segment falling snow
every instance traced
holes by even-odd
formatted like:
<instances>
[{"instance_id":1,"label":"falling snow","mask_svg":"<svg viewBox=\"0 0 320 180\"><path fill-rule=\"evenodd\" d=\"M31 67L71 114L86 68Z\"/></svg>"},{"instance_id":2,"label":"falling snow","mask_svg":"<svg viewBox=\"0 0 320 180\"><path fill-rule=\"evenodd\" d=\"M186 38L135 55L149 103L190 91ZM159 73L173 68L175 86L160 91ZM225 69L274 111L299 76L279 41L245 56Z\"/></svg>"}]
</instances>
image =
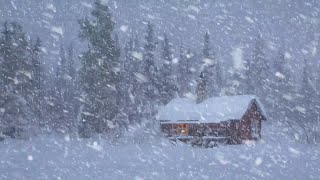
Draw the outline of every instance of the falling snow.
<instances>
[{"instance_id":1,"label":"falling snow","mask_svg":"<svg viewBox=\"0 0 320 180\"><path fill-rule=\"evenodd\" d=\"M319 179L320 175L320 50L320 2L313 0L272 0L266 1L214 0L189 1L173 0L169 1L149 0L70 0L66 1L42 0L0 0L0 174L0 179L210 179ZM182 122L188 119L185 115L190 114L189 120L232 121L242 120L243 111L248 111L239 99L225 104L211 99L231 98L227 96L256 98L268 119L261 123L261 138L244 140L237 145L230 145L215 141L209 142L211 146L203 146L194 142L205 142L211 132L207 132L200 128L184 130L173 125L169 131L177 136L167 138L159 120ZM176 137L193 138L189 143L180 142ZM235 134L233 129L221 138L229 138ZM250 134L256 130L252 122L247 130ZM246 104L252 103L252 99L247 99ZM223 113L218 110L223 109L229 113Z\"/></svg>"}]
</instances>

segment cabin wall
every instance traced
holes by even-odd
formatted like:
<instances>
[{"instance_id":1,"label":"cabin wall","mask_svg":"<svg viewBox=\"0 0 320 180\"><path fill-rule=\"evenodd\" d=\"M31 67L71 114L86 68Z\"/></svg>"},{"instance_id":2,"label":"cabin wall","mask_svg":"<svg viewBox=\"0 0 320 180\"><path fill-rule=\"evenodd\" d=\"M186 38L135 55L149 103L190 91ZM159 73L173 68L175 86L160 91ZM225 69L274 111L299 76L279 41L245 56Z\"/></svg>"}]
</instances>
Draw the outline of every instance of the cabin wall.
<instances>
[{"instance_id":1,"label":"cabin wall","mask_svg":"<svg viewBox=\"0 0 320 180\"><path fill-rule=\"evenodd\" d=\"M195 138L197 138L207 136L231 138L227 141L227 143L232 144L237 144L241 143L240 132L240 120L229 120L231 121L226 121L219 123L187 123L179 124L171 123L161 124L161 130L165 135L169 137L180 136L189 136ZM183 132L187 132L188 133L183 133L178 129L181 127L185 127L189 128Z\"/></svg>"},{"instance_id":2,"label":"cabin wall","mask_svg":"<svg viewBox=\"0 0 320 180\"><path fill-rule=\"evenodd\" d=\"M241 139L240 135L241 137L240 121L238 120L230 120L232 121L228 121L228 128L231 142L229 143L234 144L239 144L241 143Z\"/></svg>"},{"instance_id":3,"label":"cabin wall","mask_svg":"<svg viewBox=\"0 0 320 180\"><path fill-rule=\"evenodd\" d=\"M249 140L251 137L250 126L251 120L250 120L251 118L247 115L246 115L241 119L240 124L240 139L243 140Z\"/></svg>"},{"instance_id":4,"label":"cabin wall","mask_svg":"<svg viewBox=\"0 0 320 180\"><path fill-rule=\"evenodd\" d=\"M166 124L161 124L161 130L164 134L171 135L178 135L180 133L180 129L187 129L186 134L184 134L182 135L197 136L209 135L213 132L211 131L220 130L226 130L228 127L229 126L225 123L181 123L177 124L173 123L164 123Z\"/></svg>"},{"instance_id":5,"label":"cabin wall","mask_svg":"<svg viewBox=\"0 0 320 180\"><path fill-rule=\"evenodd\" d=\"M252 103L251 107L247 110L246 114L242 117L241 122L241 139L244 140L252 140L256 138L261 138L261 122L263 118L263 114L262 113L256 104L257 103ZM256 122L258 125L257 130L258 128L258 137L254 137L253 134L251 127L252 121L256 121Z\"/></svg>"}]
</instances>

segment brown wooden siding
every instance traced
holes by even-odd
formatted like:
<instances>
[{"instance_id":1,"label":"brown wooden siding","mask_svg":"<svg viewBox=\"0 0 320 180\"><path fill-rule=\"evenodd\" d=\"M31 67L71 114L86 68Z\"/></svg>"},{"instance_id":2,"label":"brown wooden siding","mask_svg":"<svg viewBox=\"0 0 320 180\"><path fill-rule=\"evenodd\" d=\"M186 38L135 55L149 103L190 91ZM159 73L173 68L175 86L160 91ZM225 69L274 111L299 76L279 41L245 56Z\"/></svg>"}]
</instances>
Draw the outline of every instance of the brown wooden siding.
<instances>
[{"instance_id":1,"label":"brown wooden siding","mask_svg":"<svg viewBox=\"0 0 320 180\"><path fill-rule=\"evenodd\" d=\"M261 123L262 119L264 119L263 113L261 111L258 107L255 101L254 101L245 114L241 119L241 126L242 130L241 137L242 140L251 140L254 138L251 131L251 125L252 121L257 121L258 125L258 130L259 138L261 138Z\"/></svg>"}]
</instances>

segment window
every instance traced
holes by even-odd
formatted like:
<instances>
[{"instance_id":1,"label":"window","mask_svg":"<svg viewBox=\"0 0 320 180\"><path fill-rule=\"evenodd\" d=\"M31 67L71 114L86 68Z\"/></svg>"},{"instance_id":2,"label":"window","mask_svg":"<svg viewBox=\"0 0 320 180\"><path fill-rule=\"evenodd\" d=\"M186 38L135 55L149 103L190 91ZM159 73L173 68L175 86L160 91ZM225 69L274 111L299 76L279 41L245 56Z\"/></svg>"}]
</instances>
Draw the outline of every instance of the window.
<instances>
[{"instance_id":1,"label":"window","mask_svg":"<svg viewBox=\"0 0 320 180\"><path fill-rule=\"evenodd\" d=\"M187 124L179 124L177 130L177 134L180 135L188 135L189 133L189 127L188 129L189 125Z\"/></svg>"}]
</instances>

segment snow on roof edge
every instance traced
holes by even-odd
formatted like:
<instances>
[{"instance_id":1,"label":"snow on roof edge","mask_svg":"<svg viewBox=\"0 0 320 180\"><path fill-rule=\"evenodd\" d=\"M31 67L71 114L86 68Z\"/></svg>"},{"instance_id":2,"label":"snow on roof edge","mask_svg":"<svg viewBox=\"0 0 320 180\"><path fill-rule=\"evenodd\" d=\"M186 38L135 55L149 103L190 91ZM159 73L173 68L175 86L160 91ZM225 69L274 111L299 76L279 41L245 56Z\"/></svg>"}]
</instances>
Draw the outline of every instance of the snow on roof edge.
<instances>
[{"instance_id":1,"label":"snow on roof edge","mask_svg":"<svg viewBox=\"0 0 320 180\"><path fill-rule=\"evenodd\" d=\"M248 104L248 108L249 108L251 104L255 101L256 101L256 104L260 110L262 114L265 118L266 121L268 118L267 113L266 115L266 111L263 105L257 96L256 98L252 99L249 105Z\"/></svg>"}]
</instances>

